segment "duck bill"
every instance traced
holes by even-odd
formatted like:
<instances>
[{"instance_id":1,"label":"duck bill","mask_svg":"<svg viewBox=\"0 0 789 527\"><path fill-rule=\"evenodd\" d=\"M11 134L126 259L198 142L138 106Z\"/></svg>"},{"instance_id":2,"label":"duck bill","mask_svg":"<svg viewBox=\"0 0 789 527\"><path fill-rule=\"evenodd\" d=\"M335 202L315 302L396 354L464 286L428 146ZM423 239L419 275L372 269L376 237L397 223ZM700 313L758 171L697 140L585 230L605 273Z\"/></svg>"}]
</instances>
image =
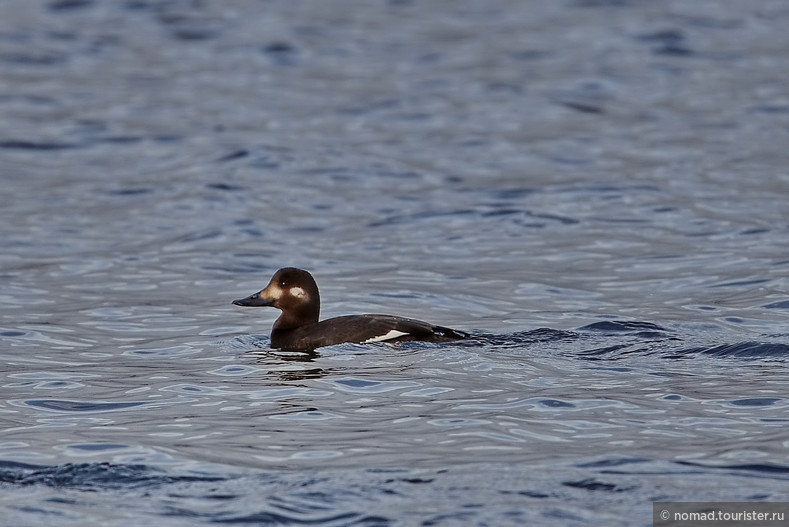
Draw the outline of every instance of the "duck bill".
<instances>
[{"instance_id":1,"label":"duck bill","mask_svg":"<svg viewBox=\"0 0 789 527\"><path fill-rule=\"evenodd\" d=\"M245 307L257 307L274 306L274 301L270 299L266 298L261 295L262 292L258 292L245 298L232 301L232 304Z\"/></svg>"}]
</instances>

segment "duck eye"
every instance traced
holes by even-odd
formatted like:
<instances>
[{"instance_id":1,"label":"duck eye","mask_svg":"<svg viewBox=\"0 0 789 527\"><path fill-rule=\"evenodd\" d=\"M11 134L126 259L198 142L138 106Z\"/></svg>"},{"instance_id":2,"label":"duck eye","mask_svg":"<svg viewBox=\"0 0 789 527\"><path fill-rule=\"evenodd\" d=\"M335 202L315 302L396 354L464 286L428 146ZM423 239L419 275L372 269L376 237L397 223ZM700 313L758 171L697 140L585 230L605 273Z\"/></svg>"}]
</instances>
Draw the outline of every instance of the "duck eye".
<instances>
[{"instance_id":1,"label":"duck eye","mask_svg":"<svg viewBox=\"0 0 789 527\"><path fill-rule=\"evenodd\" d=\"M288 284L286 280L281 280L279 284L281 286L279 287L285 288L289 285Z\"/></svg>"}]
</instances>

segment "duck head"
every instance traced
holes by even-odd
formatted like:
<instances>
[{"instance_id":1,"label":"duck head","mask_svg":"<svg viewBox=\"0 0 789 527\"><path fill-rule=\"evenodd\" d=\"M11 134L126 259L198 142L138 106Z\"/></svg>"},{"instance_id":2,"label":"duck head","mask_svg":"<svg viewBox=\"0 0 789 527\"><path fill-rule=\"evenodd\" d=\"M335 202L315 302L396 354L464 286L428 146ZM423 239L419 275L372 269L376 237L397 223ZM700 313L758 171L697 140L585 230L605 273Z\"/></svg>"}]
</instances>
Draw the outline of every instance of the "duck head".
<instances>
[{"instance_id":1,"label":"duck head","mask_svg":"<svg viewBox=\"0 0 789 527\"><path fill-rule=\"evenodd\" d=\"M320 299L318 287L312 275L308 272L297 268L287 267L278 270L264 289L245 298L232 301L234 305L246 307L261 307L268 306L280 309L282 314L274 325L274 329L284 329L301 326L306 324L318 322L320 309Z\"/></svg>"}]
</instances>

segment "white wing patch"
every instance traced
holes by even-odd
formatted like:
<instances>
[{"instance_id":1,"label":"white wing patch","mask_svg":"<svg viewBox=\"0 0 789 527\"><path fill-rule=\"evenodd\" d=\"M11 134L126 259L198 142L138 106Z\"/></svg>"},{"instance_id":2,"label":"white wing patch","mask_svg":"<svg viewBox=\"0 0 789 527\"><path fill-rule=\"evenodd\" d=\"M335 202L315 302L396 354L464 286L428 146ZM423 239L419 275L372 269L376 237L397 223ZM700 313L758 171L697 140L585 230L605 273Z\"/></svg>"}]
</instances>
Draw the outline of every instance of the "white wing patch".
<instances>
[{"instance_id":1,"label":"white wing patch","mask_svg":"<svg viewBox=\"0 0 789 527\"><path fill-rule=\"evenodd\" d=\"M362 344L378 342L381 342L397 338L409 334L409 333L396 330L392 329L384 335L370 338L360 343Z\"/></svg>"}]
</instances>

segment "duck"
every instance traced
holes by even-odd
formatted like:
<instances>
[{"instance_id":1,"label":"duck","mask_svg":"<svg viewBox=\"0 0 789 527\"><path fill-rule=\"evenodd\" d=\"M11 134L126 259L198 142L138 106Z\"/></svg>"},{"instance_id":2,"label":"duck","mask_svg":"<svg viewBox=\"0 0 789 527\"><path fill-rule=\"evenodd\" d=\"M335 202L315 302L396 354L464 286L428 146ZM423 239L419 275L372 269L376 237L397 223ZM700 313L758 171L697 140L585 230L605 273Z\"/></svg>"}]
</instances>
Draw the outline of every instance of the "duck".
<instances>
[{"instance_id":1,"label":"duck","mask_svg":"<svg viewBox=\"0 0 789 527\"><path fill-rule=\"evenodd\" d=\"M293 267L287 267L277 270L265 288L247 297L232 301L234 305L245 307L274 307L281 310L281 314L273 325L271 333L271 348L288 351L311 352L318 348L346 343L367 344L380 342L391 343L407 341L444 342L470 338L468 333L418 320L391 315L375 314L346 315L319 321L320 309L320 295L316 281L308 271Z\"/></svg>"}]
</instances>

